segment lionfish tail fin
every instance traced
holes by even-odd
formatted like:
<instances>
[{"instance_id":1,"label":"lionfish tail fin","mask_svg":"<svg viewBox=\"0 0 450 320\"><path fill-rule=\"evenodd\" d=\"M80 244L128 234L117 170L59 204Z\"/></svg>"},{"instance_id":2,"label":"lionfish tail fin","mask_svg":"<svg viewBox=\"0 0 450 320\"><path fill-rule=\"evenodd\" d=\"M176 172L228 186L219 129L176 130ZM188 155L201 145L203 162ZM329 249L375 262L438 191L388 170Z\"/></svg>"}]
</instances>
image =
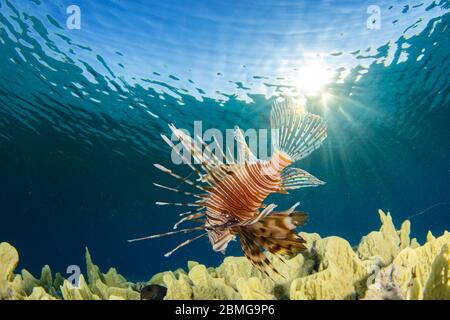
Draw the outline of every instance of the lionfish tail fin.
<instances>
[{"instance_id":1,"label":"lionfish tail fin","mask_svg":"<svg viewBox=\"0 0 450 320\"><path fill-rule=\"evenodd\" d=\"M271 112L271 125L272 129L278 130L277 134L274 140L276 150L283 153L289 157L292 163L306 157L320 146L327 136L327 129L324 121L320 116L312 114L304 110L301 106L297 105L291 99L287 99L281 102L274 102Z\"/></svg>"},{"instance_id":2,"label":"lionfish tail fin","mask_svg":"<svg viewBox=\"0 0 450 320\"><path fill-rule=\"evenodd\" d=\"M296 227L304 224L307 219L306 213L294 211L295 207L282 212L274 212L270 215L250 225L240 227L241 246L247 258L260 270L268 275L267 268L282 276L262 251L261 248L269 252L283 261L283 256L292 256L306 250L305 243L307 242L295 232Z\"/></svg>"}]
</instances>

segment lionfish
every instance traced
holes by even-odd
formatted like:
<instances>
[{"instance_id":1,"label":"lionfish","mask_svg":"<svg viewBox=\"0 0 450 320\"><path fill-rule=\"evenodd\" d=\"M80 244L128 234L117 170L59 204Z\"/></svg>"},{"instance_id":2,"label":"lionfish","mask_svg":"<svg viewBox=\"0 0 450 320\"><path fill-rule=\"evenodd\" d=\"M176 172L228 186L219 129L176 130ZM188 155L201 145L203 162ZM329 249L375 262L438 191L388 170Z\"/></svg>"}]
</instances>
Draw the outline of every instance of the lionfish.
<instances>
[{"instance_id":1,"label":"lionfish","mask_svg":"<svg viewBox=\"0 0 450 320\"><path fill-rule=\"evenodd\" d=\"M167 257L180 248L202 237L207 235L214 251L225 253L228 243L239 235L240 243L245 255L256 268L268 275L266 267L278 273L264 252L265 250L283 260L283 256L291 256L305 250L305 240L295 232L296 227L303 225L307 218L306 213L295 210L299 203L284 211L275 211L276 205L262 203L272 193L286 194L291 190L322 185L322 181L302 169L291 167L294 162L304 158L320 147L327 135L326 125L321 117L307 112L301 107L294 104L292 100L288 99L281 102L274 102L271 112L271 127L277 134L272 137L273 153L269 160L260 160L255 157L246 142L244 134L239 127L235 127L235 139L241 151L236 158L228 159L220 145L216 150L216 155L203 140L197 137L197 142L188 135L171 124L169 126L173 134L190 156L195 160L193 165L169 138L162 134L162 138L172 149L193 171L199 178L195 181L190 180L159 164L155 164L156 168L199 191L198 193L183 191L176 188L154 183L157 187L193 197L198 200L187 203L156 202L160 205L170 205L191 207L196 208L181 214L182 218L174 225L175 230L182 222L190 221L199 222L200 226L129 240L130 242L198 231L205 231L199 235L183 242L164 255Z\"/></svg>"}]
</instances>

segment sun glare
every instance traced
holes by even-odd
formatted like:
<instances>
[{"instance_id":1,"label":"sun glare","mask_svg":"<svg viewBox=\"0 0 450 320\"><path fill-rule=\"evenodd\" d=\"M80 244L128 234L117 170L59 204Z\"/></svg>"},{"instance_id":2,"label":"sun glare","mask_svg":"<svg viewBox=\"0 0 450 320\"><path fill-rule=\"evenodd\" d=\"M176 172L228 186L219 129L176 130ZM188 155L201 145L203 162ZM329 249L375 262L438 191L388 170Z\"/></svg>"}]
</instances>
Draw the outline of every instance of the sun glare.
<instances>
[{"instance_id":1,"label":"sun glare","mask_svg":"<svg viewBox=\"0 0 450 320\"><path fill-rule=\"evenodd\" d=\"M326 85L332 81L334 74L333 70L324 65L320 63L310 63L299 69L298 88L302 91L307 95L314 96L318 95Z\"/></svg>"}]
</instances>

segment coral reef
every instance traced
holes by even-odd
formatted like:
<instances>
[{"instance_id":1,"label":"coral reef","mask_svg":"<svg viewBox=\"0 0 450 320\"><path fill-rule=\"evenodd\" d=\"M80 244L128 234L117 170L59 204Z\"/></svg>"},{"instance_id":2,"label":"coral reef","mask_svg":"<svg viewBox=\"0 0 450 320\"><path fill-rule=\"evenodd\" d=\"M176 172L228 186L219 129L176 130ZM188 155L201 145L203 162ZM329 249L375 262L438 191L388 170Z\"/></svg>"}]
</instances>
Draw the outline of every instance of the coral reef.
<instances>
[{"instance_id":1,"label":"coral reef","mask_svg":"<svg viewBox=\"0 0 450 320\"><path fill-rule=\"evenodd\" d=\"M87 248L86 251L86 266L88 278L87 283L83 275L80 275L77 286L74 286L69 280L65 279L58 273L53 277L49 266L44 266L39 280L26 270L22 270L21 274L14 274L14 271L19 261L19 256L15 248L7 243L0 243L0 300L4 299L13 300L54 300L58 299L71 300L140 300L140 293L135 289L135 285L126 281L114 268L110 268L106 274L101 273L98 267L93 262Z\"/></svg>"},{"instance_id":2,"label":"coral reef","mask_svg":"<svg viewBox=\"0 0 450 320\"><path fill-rule=\"evenodd\" d=\"M390 214L380 210L381 228L364 236L358 246L354 249L346 240L334 236L322 238L317 234L300 233L307 242L307 251L303 253L282 261L268 254L269 258L282 275L272 274L270 278L255 269L245 257L226 257L218 268L209 268L192 260L187 263L187 269L163 272L155 275L146 283L130 283L113 268L104 273L93 263L90 253L86 248L86 271L87 279L81 274L77 287L57 273L54 277L48 265L43 268L39 279L25 270L20 274L14 273L20 257L15 248L7 243L0 243L0 299L29 299L36 300L59 299L73 300L128 299L258 299L264 300L277 299L350 299L383 300L418 299L450 299L450 233L446 232L438 238L429 233L425 244L420 245L417 240L410 238L410 221L404 221L400 230L396 230Z\"/></svg>"}]
</instances>

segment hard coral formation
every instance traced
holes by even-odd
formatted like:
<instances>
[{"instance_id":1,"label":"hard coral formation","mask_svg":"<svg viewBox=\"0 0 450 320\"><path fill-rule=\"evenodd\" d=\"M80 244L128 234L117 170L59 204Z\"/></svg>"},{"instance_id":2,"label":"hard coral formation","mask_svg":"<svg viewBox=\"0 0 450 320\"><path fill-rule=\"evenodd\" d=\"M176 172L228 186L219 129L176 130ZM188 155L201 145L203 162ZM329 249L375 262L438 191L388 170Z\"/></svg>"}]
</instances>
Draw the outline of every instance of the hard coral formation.
<instances>
[{"instance_id":1,"label":"hard coral formation","mask_svg":"<svg viewBox=\"0 0 450 320\"><path fill-rule=\"evenodd\" d=\"M77 288L59 274L53 276L49 267L45 265L39 279L24 269L20 275L13 273L19 261L19 256L15 248L6 243L0 243L0 299L31 299L36 300L59 299L79 300L120 299L167 299L262 299L361 299L374 300L421 299L450 299L449 271L450 267L450 233L446 232L441 237L435 237L429 232L425 245L420 246L416 239L410 239L410 221L404 221L399 231L395 229L391 215L380 210L379 213L382 225L379 231L374 231L363 237L359 245L355 249L345 240L335 236L322 238L317 234L300 233L307 242L307 251L282 261L268 254L269 258L281 275L272 274L270 278L253 267L245 257L226 257L218 268L209 268L192 260L187 263L187 270L181 269L156 274L148 282L134 284L129 282L112 267L105 274L93 263L90 253L86 249L86 261L87 279L81 274Z\"/></svg>"},{"instance_id":2,"label":"hard coral formation","mask_svg":"<svg viewBox=\"0 0 450 320\"><path fill-rule=\"evenodd\" d=\"M74 286L69 280L65 279L58 273L53 276L49 266L44 266L39 279L34 277L31 273L26 270L22 270L20 274L14 274L15 269L19 261L19 256L15 248L7 243L0 243L0 299L15 300L54 300L58 299L71 300L99 300L103 299L112 300L136 300L140 299L140 293L133 288L134 284L127 282L113 267L105 274L101 273L98 267L93 263L88 250L86 248L86 268L88 272L88 281L87 283L83 275L80 275L78 285Z\"/></svg>"},{"instance_id":3,"label":"hard coral formation","mask_svg":"<svg viewBox=\"0 0 450 320\"><path fill-rule=\"evenodd\" d=\"M375 278L374 283L370 284L363 300L402 300L401 291L398 282L396 269L395 265L391 265L377 273Z\"/></svg>"},{"instance_id":4,"label":"hard coral formation","mask_svg":"<svg viewBox=\"0 0 450 320\"><path fill-rule=\"evenodd\" d=\"M271 261L283 276L273 274L271 279L259 272L243 257L227 257L217 269L209 269L195 262L188 262L189 274L182 271L161 273L156 276L150 281L164 285L169 289L165 299L281 299L285 298L294 299L417 299L430 298L447 299L450 291L448 274L450 238L447 232L439 238L428 236L426 245L420 246L416 239L410 239L410 222L405 220L399 231L395 229L391 215L380 210L379 214L382 224L380 230L372 232L363 238L355 251L346 240L338 237L321 238L318 234L300 233L307 242L307 252L282 262L270 256ZM414 275L414 282L409 278L407 274ZM392 270L396 270L396 276L392 277ZM414 295L410 292L422 292ZM402 258L405 254L408 258Z\"/></svg>"},{"instance_id":5,"label":"hard coral formation","mask_svg":"<svg viewBox=\"0 0 450 320\"><path fill-rule=\"evenodd\" d=\"M383 211L379 210L379 213L382 225L379 231L374 231L363 237L358 247L357 251L359 256L364 259L367 259L375 256L381 259L382 263L385 265L389 265L402 249L409 247L410 241L409 237L410 229L410 225L409 221L405 221L402 225L400 231L396 231L395 227L394 227L390 213L385 214Z\"/></svg>"}]
</instances>

